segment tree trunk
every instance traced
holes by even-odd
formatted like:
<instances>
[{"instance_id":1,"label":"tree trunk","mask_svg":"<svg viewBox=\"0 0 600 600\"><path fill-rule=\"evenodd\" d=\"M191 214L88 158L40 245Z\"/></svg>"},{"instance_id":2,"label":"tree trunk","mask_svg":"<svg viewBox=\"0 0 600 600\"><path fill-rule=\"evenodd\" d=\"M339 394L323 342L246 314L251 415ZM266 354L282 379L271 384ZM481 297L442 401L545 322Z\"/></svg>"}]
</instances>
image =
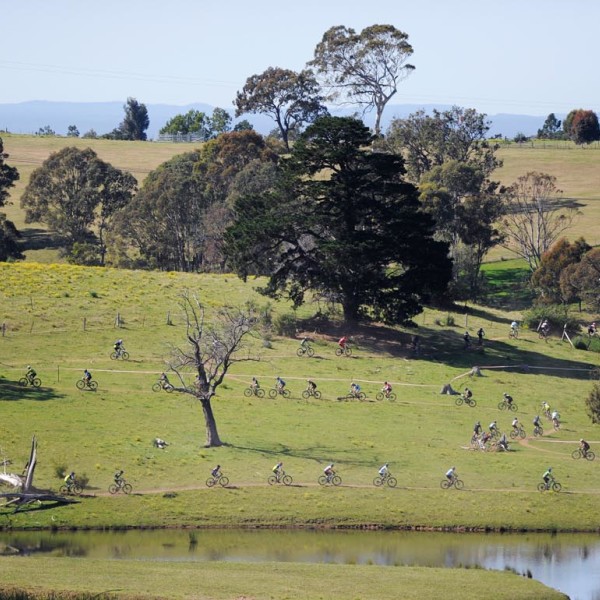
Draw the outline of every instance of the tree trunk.
<instances>
[{"instance_id":1,"label":"tree trunk","mask_svg":"<svg viewBox=\"0 0 600 600\"><path fill-rule=\"evenodd\" d=\"M206 440L205 447L217 447L222 445L217 429L216 421L213 412L210 400L210 398L205 398L200 400L202 405L205 420L206 430Z\"/></svg>"}]
</instances>

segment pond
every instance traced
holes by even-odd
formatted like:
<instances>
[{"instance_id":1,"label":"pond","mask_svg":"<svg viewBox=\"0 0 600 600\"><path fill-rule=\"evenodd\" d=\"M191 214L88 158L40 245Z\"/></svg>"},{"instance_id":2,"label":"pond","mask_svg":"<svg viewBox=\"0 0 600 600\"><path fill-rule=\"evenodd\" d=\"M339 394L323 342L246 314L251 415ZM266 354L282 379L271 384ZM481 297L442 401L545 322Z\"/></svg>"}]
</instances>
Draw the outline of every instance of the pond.
<instances>
[{"instance_id":1,"label":"pond","mask_svg":"<svg viewBox=\"0 0 600 600\"><path fill-rule=\"evenodd\" d=\"M42 554L113 559L132 559L154 561L307 562L323 563L431 566L440 567L477 566L497 570L512 569L521 574L530 573L533 578L566 594L573 600L600 600L600 536L591 534L470 534L419 532L271 530L130 530L118 532L0 532L0 553Z\"/></svg>"}]
</instances>

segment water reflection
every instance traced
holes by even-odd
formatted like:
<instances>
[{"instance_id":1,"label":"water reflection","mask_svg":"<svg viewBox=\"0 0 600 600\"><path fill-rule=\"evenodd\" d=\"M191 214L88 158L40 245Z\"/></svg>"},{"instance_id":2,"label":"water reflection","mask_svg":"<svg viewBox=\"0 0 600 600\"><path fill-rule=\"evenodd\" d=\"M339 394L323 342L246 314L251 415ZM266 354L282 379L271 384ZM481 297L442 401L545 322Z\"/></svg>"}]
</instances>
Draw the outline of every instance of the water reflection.
<instances>
[{"instance_id":1,"label":"water reflection","mask_svg":"<svg viewBox=\"0 0 600 600\"><path fill-rule=\"evenodd\" d=\"M299 562L394 565L414 565L446 567L473 566L502 570L508 568L523 574L530 572L534 578L569 595L574 600L600 600L600 536L589 534L535 534L519 535L497 534L467 534L363 531L359 532L199 530L190 531L172 530L114 532L0 532L0 554L42 554L111 559L129 559L162 561Z\"/></svg>"}]
</instances>

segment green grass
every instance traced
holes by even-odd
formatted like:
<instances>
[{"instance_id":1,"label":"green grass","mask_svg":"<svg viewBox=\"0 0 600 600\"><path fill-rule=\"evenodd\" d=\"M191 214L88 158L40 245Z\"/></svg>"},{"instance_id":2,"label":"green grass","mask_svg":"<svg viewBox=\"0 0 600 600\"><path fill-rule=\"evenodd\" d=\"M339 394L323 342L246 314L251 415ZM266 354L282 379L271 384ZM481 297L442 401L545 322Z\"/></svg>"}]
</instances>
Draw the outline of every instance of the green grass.
<instances>
[{"instance_id":1,"label":"green grass","mask_svg":"<svg viewBox=\"0 0 600 600\"><path fill-rule=\"evenodd\" d=\"M563 594L550 589L538 582L507 572L496 572L477 569L448 569L405 567L399 568L370 565L345 565L274 563L247 564L241 563L165 563L124 560L105 561L92 559L40 558L0 558L2 573L0 598L21 600L24 596L3 595L1 590L12 586L33 591L31 598L38 598L39 588L56 591L62 597L63 592L91 593L100 590L124 597L223 599L251 599L255 600L288 599L360 599L395 600L400 597L406 600L442 597L452 600L479 600L493 590L502 597L517 600L546 600L565 598Z\"/></svg>"}]
</instances>

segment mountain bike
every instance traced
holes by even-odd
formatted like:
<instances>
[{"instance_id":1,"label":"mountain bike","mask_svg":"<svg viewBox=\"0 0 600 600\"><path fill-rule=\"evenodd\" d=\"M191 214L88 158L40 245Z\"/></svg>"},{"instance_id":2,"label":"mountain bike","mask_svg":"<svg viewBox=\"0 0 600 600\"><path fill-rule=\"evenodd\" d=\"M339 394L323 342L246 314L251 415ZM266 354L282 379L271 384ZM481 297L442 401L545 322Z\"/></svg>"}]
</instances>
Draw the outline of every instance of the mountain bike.
<instances>
[{"instance_id":1,"label":"mountain bike","mask_svg":"<svg viewBox=\"0 0 600 600\"><path fill-rule=\"evenodd\" d=\"M166 391L167 393L171 393L175 387L171 384L160 380L159 381L153 384L152 387L152 391L157 392L161 391L162 390Z\"/></svg>"},{"instance_id":2,"label":"mountain bike","mask_svg":"<svg viewBox=\"0 0 600 600\"><path fill-rule=\"evenodd\" d=\"M339 475L335 474L328 476L324 474L318 478L318 483L323 486L330 484L334 486L338 486L341 485L342 481L341 477Z\"/></svg>"},{"instance_id":3,"label":"mountain bike","mask_svg":"<svg viewBox=\"0 0 600 600\"><path fill-rule=\"evenodd\" d=\"M338 397L338 400L355 400L357 399L362 401L366 400L366 395L364 392L360 391L358 392L350 392L344 396Z\"/></svg>"},{"instance_id":4,"label":"mountain bike","mask_svg":"<svg viewBox=\"0 0 600 600\"><path fill-rule=\"evenodd\" d=\"M344 348L340 347L336 348L335 352L336 356L345 356L350 357L352 354L352 350L347 344Z\"/></svg>"},{"instance_id":5,"label":"mountain bike","mask_svg":"<svg viewBox=\"0 0 600 600\"><path fill-rule=\"evenodd\" d=\"M595 458L595 454L593 451L589 450L588 451L584 453L584 452L581 448L577 448L579 449L574 450L571 455L573 459L585 458L589 461L593 461Z\"/></svg>"},{"instance_id":6,"label":"mountain bike","mask_svg":"<svg viewBox=\"0 0 600 600\"><path fill-rule=\"evenodd\" d=\"M498 403L498 409L501 410L506 410L514 412L517 412L518 408L518 406L513 402L509 403L506 399L503 399L502 401Z\"/></svg>"},{"instance_id":7,"label":"mountain bike","mask_svg":"<svg viewBox=\"0 0 600 600\"><path fill-rule=\"evenodd\" d=\"M110 357L112 360L116 360L120 359L127 360L129 359L129 353L123 349L118 349L110 353Z\"/></svg>"},{"instance_id":8,"label":"mountain bike","mask_svg":"<svg viewBox=\"0 0 600 600\"><path fill-rule=\"evenodd\" d=\"M536 488L541 492L551 490L555 492L560 492L563 486L558 482L554 480L550 480L548 483L544 482L540 482Z\"/></svg>"},{"instance_id":9,"label":"mountain bike","mask_svg":"<svg viewBox=\"0 0 600 600\"><path fill-rule=\"evenodd\" d=\"M461 406L464 402L467 406L474 407L476 406L476 402L472 397L468 397L463 394L460 395L460 396L456 398L455 403L457 406Z\"/></svg>"},{"instance_id":10,"label":"mountain bike","mask_svg":"<svg viewBox=\"0 0 600 600\"><path fill-rule=\"evenodd\" d=\"M519 333L518 329L511 328L509 332L509 339L518 339Z\"/></svg>"},{"instance_id":11,"label":"mountain bike","mask_svg":"<svg viewBox=\"0 0 600 600\"><path fill-rule=\"evenodd\" d=\"M81 379L76 382L77 389L81 391L85 390L96 391L98 387L98 383L94 380L89 380Z\"/></svg>"},{"instance_id":12,"label":"mountain bike","mask_svg":"<svg viewBox=\"0 0 600 600\"><path fill-rule=\"evenodd\" d=\"M520 424L517 429L512 428L514 429L511 430L509 436L510 434L511 439L517 439L519 436L522 440L526 437L526 433L524 429Z\"/></svg>"},{"instance_id":13,"label":"mountain bike","mask_svg":"<svg viewBox=\"0 0 600 600\"><path fill-rule=\"evenodd\" d=\"M291 485L293 480L291 476L286 474L285 472L282 472L278 475L273 474L268 477L267 481L270 486L275 484L282 483L287 486Z\"/></svg>"},{"instance_id":14,"label":"mountain bike","mask_svg":"<svg viewBox=\"0 0 600 600\"><path fill-rule=\"evenodd\" d=\"M379 475L374 478L373 484L378 487L382 486L386 484L390 487L396 487L397 483L397 479L388 472L382 476Z\"/></svg>"},{"instance_id":15,"label":"mountain bike","mask_svg":"<svg viewBox=\"0 0 600 600\"><path fill-rule=\"evenodd\" d=\"M61 494L72 495L80 495L84 489L75 481L70 483L64 484L58 489Z\"/></svg>"},{"instance_id":16,"label":"mountain bike","mask_svg":"<svg viewBox=\"0 0 600 600\"><path fill-rule=\"evenodd\" d=\"M309 357L313 357L314 355L314 351L313 347L309 344L304 344L306 345L302 345L298 348L296 352L297 356L301 357L305 355Z\"/></svg>"},{"instance_id":17,"label":"mountain bike","mask_svg":"<svg viewBox=\"0 0 600 600\"><path fill-rule=\"evenodd\" d=\"M115 494L121 491L126 494L130 494L133 489L131 484L127 483L127 481L123 479L119 479L109 486L108 490L111 494Z\"/></svg>"},{"instance_id":18,"label":"mountain bike","mask_svg":"<svg viewBox=\"0 0 600 600\"><path fill-rule=\"evenodd\" d=\"M454 486L456 490L460 490L464 488L464 482L456 477L451 479L445 478L440 482L440 487L443 489L448 489Z\"/></svg>"},{"instance_id":19,"label":"mountain bike","mask_svg":"<svg viewBox=\"0 0 600 600\"><path fill-rule=\"evenodd\" d=\"M376 398L379 401L386 399L394 403L397 399L397 395L393 391L387 392L381 391L377 393Z\"/></svg>"},{"instance_id":20,"label":"mountain bike","mask_svg":"<svg viewBox=\"0 0 600 600\"><path fill-rule=\"evenodd\" d=\"M273 399L277 397L277 395L281 395L285 398L290 398L291 394L291 393L287 388L283 388L277 387L278 388L273 388L269 390L268 394L271 399Z\"/></svg>"},{"instance_id":21,"label":"mountain bike","mask_svg":"<svg viewBox=\"0 0 600 600\"><path fill-rule=\"evenodd\" d=\"M215 477L211 475L206 481L206 485L209 487L212 487L219 483L222 487L226 487L229 483L229 478L223 475L224 474L220 474Z\"/></svg>"},{"instance_id":22,"label":"mountain bike","mask_svg":"<svg viewBox=\"0 0 600 600\"><path fill-rule=\"evenodd\" d=\"M302 392L302 396L305 400L312 396L316 399L321 399L321 392L318 390L311 388L307 388Z\"/></svg>"},{"instance_id":23,"label":"mountain bike","mask_svg":"<svg viewBox=\"0 0 600 600\"><path fill-rule=\"evenodd\" d=\"M30 385L33 387L40 387L41 385L41 380L39 377L35 377L31 378L31 377L26 376L21 378L20 378L18 384L24 387Z\"/></svg>"},{"instance_id":24,"label":"mountain bike","mask_svg":"<svg viewBox=\"0 0 600 600\"><path fill-rule=\"evenodd\" d=\"M538 332L538 338L540 339L544 339L544 340L547 344L550 333L550 329L540 329Z\"/></svg>"},{"instance_id":25,"label":"mountain bike","mask_svg":"<svg viewBox=\"0 0 600 600\"><path fill-rule=\"evenodd\" d=\"M543 428L540 424L539 426L535 426L533 430L533 434L535 437L542 436L543 436Z\"/></svg>"},{"instance_id":26,"label":"mountain bike","mask_svg":"<svg viewBox=\"0 0 600 600\"><path fill-rule=\"evenodd\" d=\"M257 397L262 398L265 396L265 392L262 388L249 386L249 387L244 390L244 396L249 397L253 396L253 395Z\"/></svg>"}]
</instances>

